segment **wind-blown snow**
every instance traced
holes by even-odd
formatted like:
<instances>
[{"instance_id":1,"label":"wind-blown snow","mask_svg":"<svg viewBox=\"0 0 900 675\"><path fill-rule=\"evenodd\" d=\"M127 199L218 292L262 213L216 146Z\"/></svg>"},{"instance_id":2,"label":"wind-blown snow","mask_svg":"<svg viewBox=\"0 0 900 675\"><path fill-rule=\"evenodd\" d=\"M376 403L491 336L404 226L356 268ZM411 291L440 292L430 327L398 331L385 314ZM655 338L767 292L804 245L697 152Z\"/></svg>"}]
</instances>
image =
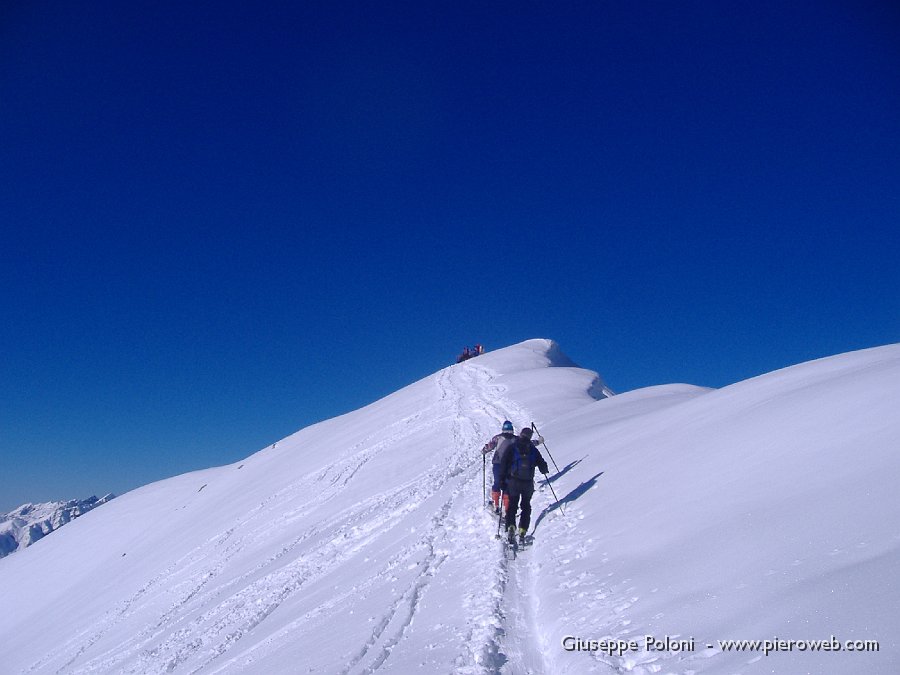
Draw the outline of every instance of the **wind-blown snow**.
<instances>
[{"instance_id":1,"label":"wind-blown snow","mask_svg":"<svg viewBox=\"0 0 900 675\"><path fill-rule=\"evenodd\" d=\"M898 481L900 346L894 345L807 363L716 390L672 384L613 396L595 373L575 367L551 341L533 340L452 366L357 411L307 428L239 463L172 478L126 494L0 563L0 638L3 673L314 672L583 673L587 672L822 673L898 673L900 502L893 494ZM483 507L481 447L507 417L519 427L535 420L559 469L550 479L565 508L556 508L549 487L541 484L534 497L534 546L508 562L494 537L497 522ZM879 640L880 652L722 652L717 639L828 639L841 640ZM560 644L565 635L587 640L643 640L645 635L696 640L695 651L569 652Z\"/></svg>"}]
</instances>

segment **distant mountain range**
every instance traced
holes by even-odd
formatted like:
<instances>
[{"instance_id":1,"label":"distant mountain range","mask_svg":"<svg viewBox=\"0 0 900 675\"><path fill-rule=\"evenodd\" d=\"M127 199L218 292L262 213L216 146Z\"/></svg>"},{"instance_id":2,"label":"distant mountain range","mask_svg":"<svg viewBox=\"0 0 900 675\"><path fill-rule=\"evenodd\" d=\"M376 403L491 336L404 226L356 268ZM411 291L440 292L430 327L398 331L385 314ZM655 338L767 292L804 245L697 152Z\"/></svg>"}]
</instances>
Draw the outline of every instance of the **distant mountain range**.
<instances>
[{"instance_id":1,"label":"distant mountain range","mask_svg":"<svg viewBox=\"0 0 900 675\"><path fill-rule=\"evenodd\" d=\"M94 496L81 500L58 501L37 504L25 503L7 514L0 514L0 558L32 544L74 519L114 498L115 494L108 494L101 498Z\"/></svg>"}]
</instances>

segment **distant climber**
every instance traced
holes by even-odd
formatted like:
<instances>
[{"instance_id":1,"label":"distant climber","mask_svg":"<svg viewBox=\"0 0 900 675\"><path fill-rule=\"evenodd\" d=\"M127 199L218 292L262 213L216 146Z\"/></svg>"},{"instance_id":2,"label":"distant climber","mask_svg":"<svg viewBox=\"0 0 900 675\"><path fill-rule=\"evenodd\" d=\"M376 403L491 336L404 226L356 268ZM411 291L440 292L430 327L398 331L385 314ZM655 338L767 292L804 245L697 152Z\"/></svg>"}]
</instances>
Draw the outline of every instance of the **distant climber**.
<instances>
[{"instance_id":1,"label":"distant climber","mask_svg":"<svg viewBox=\"0 0 900 675\"><path fill-rule=\"evenodd\" d=\"M533 432L530 427L523 427L512 445L506 452L501 464L501 475L505 482L503 490L509 500L506 512L505 523L509 539L514 542L516 534L516 514L521 504L518 533L519 541L523 543L530 523L531 513L531 501L534 490L534 474L537 467L546 477L549 467L532 439Z\"/></svg>"},{"instance_id":2,"label":"distant climber","mask_svg":"<svg viewBox=\"0 0 900 675\"><path fill-rule=\"evenodd\" d=\"M501 433L496 435L487 443L482 448L483 455L493 451L492 463L493 479L491 491L491 498L495 513L500 514L500 499L502 488L502 482L501 466L506 453L513 445L516 438L512 422L505 420L502 425ZM503 502L504 511L508 511L508 496L504 495Z\"/></svg>"},{"instance_id":3,"label":"distant climber","mask_svg":"<svg viewBox=\"0 0 900 675\"><path fill-rule=\"evenodd\" d=\"M484 348L481 344L477 344L473 347L465 346L462 353L456 358L456 363L460 363L476 356L480 355L484 353Z\"/></svg>"}]
</instances>

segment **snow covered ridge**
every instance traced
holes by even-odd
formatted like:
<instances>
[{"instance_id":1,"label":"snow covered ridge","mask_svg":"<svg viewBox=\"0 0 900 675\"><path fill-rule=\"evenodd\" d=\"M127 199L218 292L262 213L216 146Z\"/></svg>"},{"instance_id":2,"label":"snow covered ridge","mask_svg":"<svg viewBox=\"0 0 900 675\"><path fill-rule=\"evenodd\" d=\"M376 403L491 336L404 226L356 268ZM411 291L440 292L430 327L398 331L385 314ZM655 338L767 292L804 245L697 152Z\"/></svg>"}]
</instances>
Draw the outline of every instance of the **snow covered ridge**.
<instances>
[{"instance_id":1,"label":"snow covered ridge","mask_svg":"<svg viewBox=\"0 0 900 675\"><path fill-rule=\"evenodd\" d=\"M89 499L51 502L36 504L27 503L6 514L0 514L0 558L30 545L74 519L114 498L115 494L108 494L101 498L92 495Z\"/></svg>"},{"instance_id":2,"label":"snow covered ridge","mask_svg":"<svg viewBox=\"0 0 900 675\"><path fill-rule=\"evenodd\" d=\"M235 464L178 476L131 491L17 555L0 560L0 670L5 673L342 673L580 674L589 673L757 675L762 673L895 674L900 672L900 501L895 497L900 476L900 344L808 362L716 390L672 383L604 397L599 374L573 365L550 340L532 340L453 365L354 412L310 426ZM495 538L497 519L484 508L486 468L479 450L506 418L518 428L534 421L545 437L552 488L539 481L533 500L533 544L511 561Z\"/></svg>"}]
</instances>

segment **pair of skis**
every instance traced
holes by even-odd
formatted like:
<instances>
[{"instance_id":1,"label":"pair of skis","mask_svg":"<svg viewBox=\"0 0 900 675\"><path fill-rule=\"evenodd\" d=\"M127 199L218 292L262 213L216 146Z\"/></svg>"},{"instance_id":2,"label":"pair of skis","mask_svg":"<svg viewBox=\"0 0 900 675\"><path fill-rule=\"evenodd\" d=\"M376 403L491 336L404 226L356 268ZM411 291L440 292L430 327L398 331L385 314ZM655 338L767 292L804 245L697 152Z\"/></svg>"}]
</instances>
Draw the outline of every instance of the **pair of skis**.
<instances>
[{"instance_id":1,"label":"pair of skis","mask_svg":"<svg viewBox=\"0 0 900 675\"><path fill-rule=\"evenodd\" d=\"M517 536L509 534L502 530L503 518L503 514L498 512L496 508L491 501L487 501L486 507L491 513L498 516L498 531L495 538L501 541L505 558L514 560L519 552L524 550L532 545L534 539L533 535Z\"/></svg>"},{"instance_id":2,"label":"pair of skis","mask_svg":"<svg viewBox=\"0 0 900 675\"><path fill-rule=\"evenodd\" d=\"M503 548L505 558L509 560L515 560L518 554L530 548L533 543L533 535L527 535L523 537L501 537Z\"/></svg>"}]
</instances>

